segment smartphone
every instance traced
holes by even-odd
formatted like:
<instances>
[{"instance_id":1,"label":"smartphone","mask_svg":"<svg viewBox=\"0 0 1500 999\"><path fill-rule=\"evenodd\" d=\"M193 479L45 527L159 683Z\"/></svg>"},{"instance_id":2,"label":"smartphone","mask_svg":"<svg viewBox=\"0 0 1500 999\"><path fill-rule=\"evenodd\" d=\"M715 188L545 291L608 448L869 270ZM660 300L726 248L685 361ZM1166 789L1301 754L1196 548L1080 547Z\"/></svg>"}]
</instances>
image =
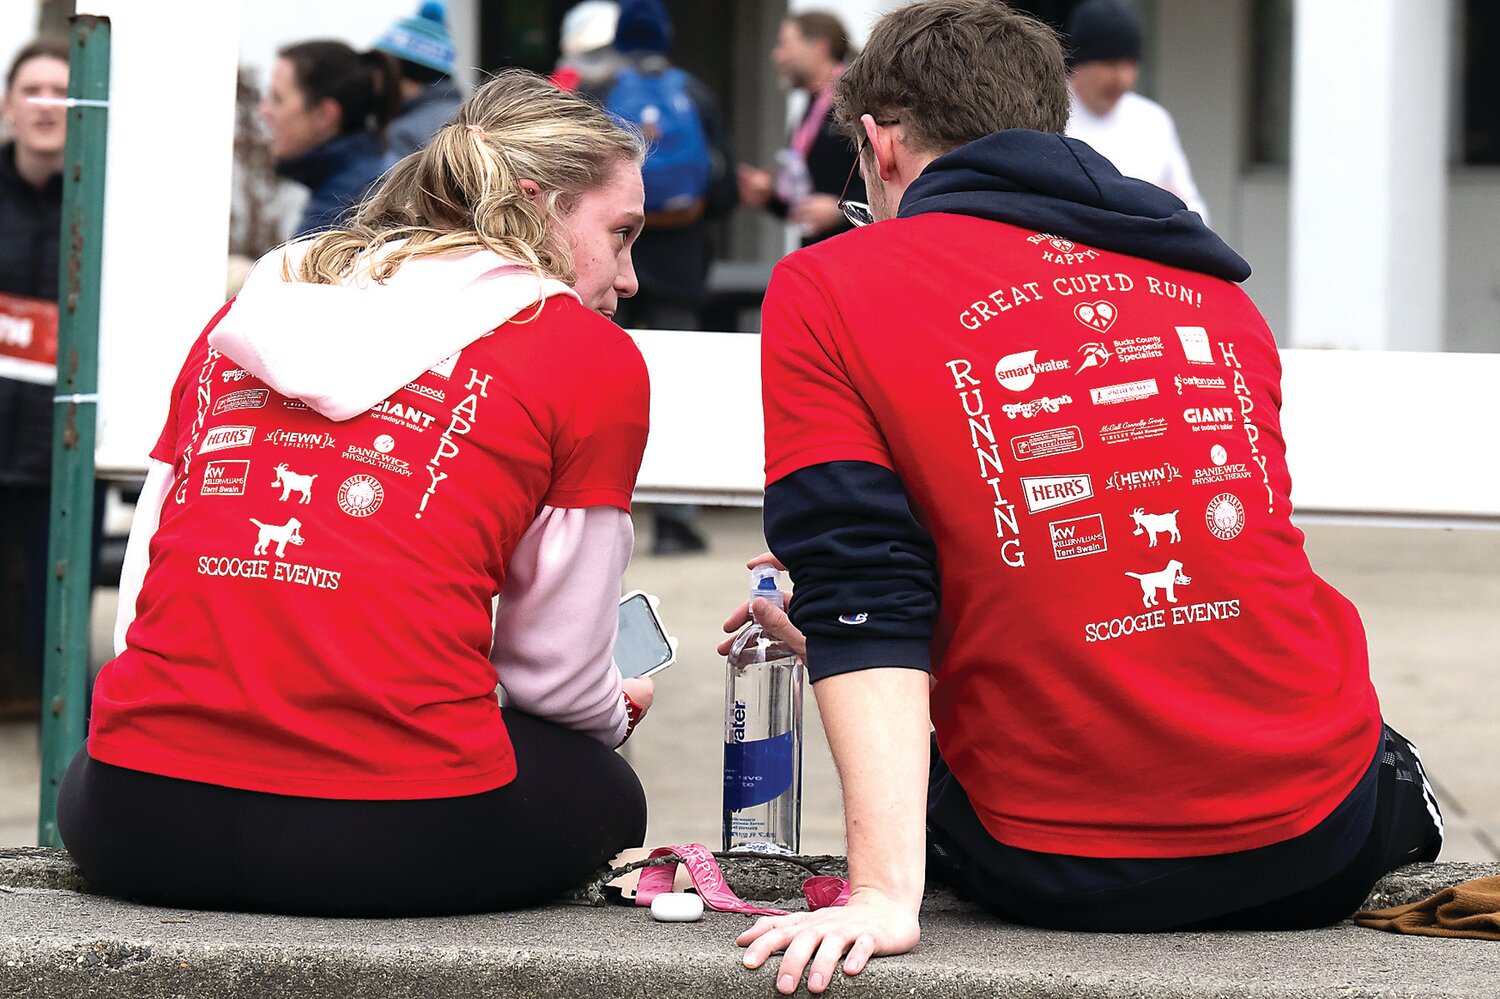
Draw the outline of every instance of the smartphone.
<instances>
[{"instance_id":1,"label":"smartphone","mask_svg":"<svg viewBox=\"0 0 1500 999\"><path fill-rule=\"evenodd\" d=\"M637 589L624 595L619 604L619 625L614 651L614 658L623 678L649 676L675 663L676 641L667 634L656 610L656 598Z\"/></svg>"}]
</instances>

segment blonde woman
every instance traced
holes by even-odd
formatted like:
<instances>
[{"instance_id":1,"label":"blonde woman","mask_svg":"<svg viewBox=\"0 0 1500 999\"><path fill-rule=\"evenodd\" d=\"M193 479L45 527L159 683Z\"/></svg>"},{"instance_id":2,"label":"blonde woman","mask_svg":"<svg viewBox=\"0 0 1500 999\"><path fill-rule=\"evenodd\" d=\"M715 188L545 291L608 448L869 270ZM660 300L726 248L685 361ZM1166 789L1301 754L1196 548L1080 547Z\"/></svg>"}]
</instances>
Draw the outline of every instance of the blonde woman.
<instances>
[{"instance_id":1,"label":"blonde woman","mask_svg":"<svg viewBox=\"0 0 1500 999\"><path fill-rule=\"evenodd\" d=\"M648 382L640 352L608 317L636 288L630 248L642 225L641 143L591 105L527 73L507 72L481 88L425 149L400 162L345 227L280 249L258 262L241 295L215 316L183 365L132 533L114 658L98 677L89 743L70 767L60 795L60 829L84 873L99 891L172 906L365 916L483 911L535 904L574 884L645 833L645 797L631 768L613 752L651 701L650 681L621 681L611 659L620 581L633 544L628 507L647 432Z\"/></svg>"}]
</instances>

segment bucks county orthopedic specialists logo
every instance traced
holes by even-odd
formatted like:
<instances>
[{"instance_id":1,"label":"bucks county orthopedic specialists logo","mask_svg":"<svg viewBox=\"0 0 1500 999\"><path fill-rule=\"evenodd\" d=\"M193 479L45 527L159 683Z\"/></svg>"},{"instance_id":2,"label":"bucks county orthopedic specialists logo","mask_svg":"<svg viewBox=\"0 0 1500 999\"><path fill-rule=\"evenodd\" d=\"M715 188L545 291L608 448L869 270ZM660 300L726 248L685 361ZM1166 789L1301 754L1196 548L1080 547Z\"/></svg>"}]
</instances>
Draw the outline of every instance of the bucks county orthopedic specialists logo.
<instances>
[{"instance_id":1,"label":"bucks county orthopedic specialists logo","mask_svg":"<svg viewBox=\"0 0 1500 999\"><path fill-rule=\"evenodd\" d=\"M255 426L223 426L207 431L198 449L199 454L250 445L253 441L256 431Z\"/></svg>"},{"instance_id":2,"label":"bucks county orthopedic specialists logo","mask_svg":"<svg viewBox=\"0 0 1500 999\"><path fill-rule=\"evenodd\" d=\"M361 473L351 476L343 482L338 491L337 498L341 510L352 517L361 518L370 516L380 508L384 499L384 490L382 484L373 476Z\"/></svg>"},{"instance_id":3,"label":"bucks county orthopedic specialists logo","mask_svg":"<svg viewBox=\"0 0 1500 999\"><path fill-rule=\"evenodd\" d=\"M1020 477L1026 505L1030 513L1038 513L1094 497L1094 492L1090 476L1085 474Z\"/></svg>"},{"instance_id":4,"label":"bucks county orthopedic specialists logo","mask_svg":"<svg viewBox=\"0 0 1500 999\"><path fill-rule=\"evenodd\" d=\"M995 367L995 376L1001 386L1009 390L1018 392L1027 390L1034 384L1037 374L1068 370L1072 362L1060 359L1036 362L1037 350L1029 350L1006 355L1001 358Z\"/></svg>"}]
</instances>

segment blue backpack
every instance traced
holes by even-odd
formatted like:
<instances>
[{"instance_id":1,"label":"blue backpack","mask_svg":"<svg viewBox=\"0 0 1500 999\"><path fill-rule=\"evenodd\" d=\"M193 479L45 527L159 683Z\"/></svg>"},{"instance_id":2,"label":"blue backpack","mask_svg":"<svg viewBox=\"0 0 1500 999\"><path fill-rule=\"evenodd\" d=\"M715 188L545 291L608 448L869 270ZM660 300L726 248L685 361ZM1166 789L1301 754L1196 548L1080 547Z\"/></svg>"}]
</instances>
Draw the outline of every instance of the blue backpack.
<instances>
[{"instance_id":1,"label":"blue backpack","mask_svg":"<svg viewBox=\"0 0 1500 999\"><path fill-rule=\"evenodd\" d=\"M621 68L606 103L606 110L616 118L639 127L648 141L648 154L643 167L646 211L652 212L689 210L709 193L712 162L701 118L687 91L687 73L673 66L659 73L646 74L631 65Z\"/></svg>"}]
</instances>

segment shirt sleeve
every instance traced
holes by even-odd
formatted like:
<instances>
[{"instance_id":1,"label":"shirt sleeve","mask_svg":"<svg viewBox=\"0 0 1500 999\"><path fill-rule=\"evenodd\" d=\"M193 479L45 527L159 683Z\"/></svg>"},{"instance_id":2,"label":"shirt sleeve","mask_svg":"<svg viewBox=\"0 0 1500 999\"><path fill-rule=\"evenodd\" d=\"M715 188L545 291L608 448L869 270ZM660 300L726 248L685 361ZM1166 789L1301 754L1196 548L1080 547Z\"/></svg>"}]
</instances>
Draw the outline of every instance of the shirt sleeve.
<instances>
[{"instance_id":1,"label":"shirt sleeve","mask_svg":"<svg viewBox=\"0 0 1500 999\"><path fill-rule=\"evenodd\" d=\"M179 415L182 401L192 386L195 373L201 366L209 335L233 304L232 299L223 305L208 323L187 355L172 388L168 412L162 431L150 453L152 459L174 466L178 456Z\"/></svg>"},{"instance_id":2,"label":"shirt sleeve","mask_svg":"<svg viewBox=\"0 0 1500 999\"><path fill-rule=\"evenodd\" d=\"M614 507L628 513L646 442L649 420L649 381L643 357L633 341L626 336L600 354L577 392L572 411L554 445L555 457L553 480L543 504L559 508Z\"/></svg>"},{"instance_id":3,"label":"shirt sleeve","mask_svg":"<svg viewBox=\"0 0 1500 999\"><path fill-rule=\"evenodd\" d=\"M844 327L842 318L823 290L789 260L776 266L763 303L761 360L767 484L814 464L839 461L863 461L893 469L892 457L874 416L854 386L834 331Z\"/></svg>"},{"instance_id":4,"label":"shirt sleeve","mask_svg":"<svg viewBox=\"0 0 1500 999\"><path fill-rule=\"evenodd\" d=\"M119 587L117 613L114 632L114 653L118 655L125 650L127 633L136 616L138 596L148 567L150 542L159 524L162 507L170 494L174 473L172 464L153 458L149 465L147 475L137 500L122 565Z\"/></svg>"},{"instance_id":5,"label":"shirt sleeve","mask_svg":"<svg viewBox=\"0 0 1500 999\"><path fill-rule=\"evenodd\" d=\"M618 625L618 605L623 575L633 547L633 529L628 514L616 508L562 509L545 507L522 538L510 560L496 612L492 659L508 707L587 734L613 748L625 738L628 720L622 695L621 678L612 656Z\"/></svg>"}]
</instances>

